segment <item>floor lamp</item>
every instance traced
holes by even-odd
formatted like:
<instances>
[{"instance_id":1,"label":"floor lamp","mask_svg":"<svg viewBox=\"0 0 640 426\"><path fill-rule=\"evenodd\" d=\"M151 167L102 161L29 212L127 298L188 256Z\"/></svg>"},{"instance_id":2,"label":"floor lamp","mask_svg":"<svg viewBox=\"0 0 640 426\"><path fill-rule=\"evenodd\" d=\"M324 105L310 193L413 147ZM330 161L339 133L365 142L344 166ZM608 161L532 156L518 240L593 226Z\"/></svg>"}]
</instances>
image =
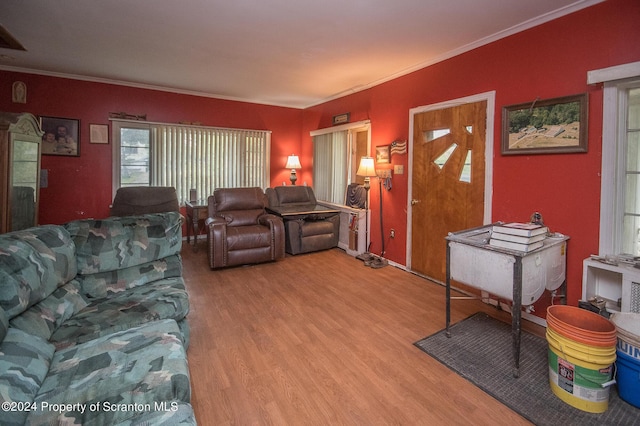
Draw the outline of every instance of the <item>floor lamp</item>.
<instances>
[{"instance_id":1,"label":"floor lamp","mask_svg":"<svg viewBox=\"0 0 640 426\"><path fill-rule=\"evenodd\" d=\"M377 176L375 169L374 161L373 157L363 156L361 160L359 167L356 173L359 176L364 177L364 188L366 192L365 203L365 222L366 226L365 245L365 252L360 254L355 258L368 262L373 260L374 256L369 251L369 227L368 212L369 208L368 204L370 185L370 177Z\"/></svg>"}]
</instances>

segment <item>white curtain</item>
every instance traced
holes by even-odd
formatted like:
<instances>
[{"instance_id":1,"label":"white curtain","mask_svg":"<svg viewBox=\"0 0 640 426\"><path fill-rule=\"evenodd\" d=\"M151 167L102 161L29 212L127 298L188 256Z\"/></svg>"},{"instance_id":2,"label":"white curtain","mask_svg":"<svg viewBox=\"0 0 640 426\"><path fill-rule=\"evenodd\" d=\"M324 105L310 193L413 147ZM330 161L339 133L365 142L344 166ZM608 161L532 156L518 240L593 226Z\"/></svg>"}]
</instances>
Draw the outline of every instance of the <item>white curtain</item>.
<instances>
[{"instance_id":1,"label":"white curtain","mask_svg":"<svg viewBox=\"0 0 640 426\"><path fill-rule=\"evenodd\" d=\"M314 152L314 192L317 199L338 204L344 204L346 188L349 182L348 176L349 158L348 131L340 131L313 136Z\"/></svg>"},{"instance_id":2,"label":"white curtain","mask_svg":"<svg viewBox=\"0 0 640 426\"><path fill-rule=\"evenodd\" d=\"M171 125L151 125L151 185L160 186L174 186L181 201L188 200L190 189L196 189L199 198L204 199L217 188L230 187L246 187L255 186L265 188L270 186L269 164L270 160L270 138L271 132L203 127Z\"/></svg>"}]
</instances>

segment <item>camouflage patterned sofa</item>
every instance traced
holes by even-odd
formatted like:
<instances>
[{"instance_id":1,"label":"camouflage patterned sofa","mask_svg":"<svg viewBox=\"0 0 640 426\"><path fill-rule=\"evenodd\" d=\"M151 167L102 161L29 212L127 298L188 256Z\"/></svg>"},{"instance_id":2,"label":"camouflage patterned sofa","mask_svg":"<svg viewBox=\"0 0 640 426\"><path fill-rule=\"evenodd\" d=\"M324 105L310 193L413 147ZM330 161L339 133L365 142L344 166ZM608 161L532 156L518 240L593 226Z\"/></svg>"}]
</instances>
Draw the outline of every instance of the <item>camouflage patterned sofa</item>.
<instances>
[{"instance_id":1,"label":"camouflage patterned sofa","mask_svg":"<svg viewBox=\"0 0 640 426\"><path fill-rule=\"evenodd\" d=\"M190 403L190 382L187 361L188 327L186 321L189 303L182 276L181 247L181 216L174 212L98 220L77 220L62 226L48 225L0 235L0 424L131 425L153 424L188 425L196 423Z\"/></svg>"}]
</instances>

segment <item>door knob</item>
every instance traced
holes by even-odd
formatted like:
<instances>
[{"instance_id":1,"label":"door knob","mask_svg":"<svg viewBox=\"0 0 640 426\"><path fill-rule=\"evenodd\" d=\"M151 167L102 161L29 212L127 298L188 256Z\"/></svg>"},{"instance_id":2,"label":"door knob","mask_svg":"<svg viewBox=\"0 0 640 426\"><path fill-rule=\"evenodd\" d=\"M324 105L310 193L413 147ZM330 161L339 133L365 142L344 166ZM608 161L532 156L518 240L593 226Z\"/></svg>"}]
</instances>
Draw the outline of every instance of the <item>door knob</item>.
<instances>
[{"instance_id":1,"label":"door knob","mask_svg":"<svg viewBox=\"0 0 640 426\"><path fill-rule=\"evenodd\" d=\"M411 203L412 206L420 202L420 200L413 199L412 198Z\"/></svg>"}]
</instances>

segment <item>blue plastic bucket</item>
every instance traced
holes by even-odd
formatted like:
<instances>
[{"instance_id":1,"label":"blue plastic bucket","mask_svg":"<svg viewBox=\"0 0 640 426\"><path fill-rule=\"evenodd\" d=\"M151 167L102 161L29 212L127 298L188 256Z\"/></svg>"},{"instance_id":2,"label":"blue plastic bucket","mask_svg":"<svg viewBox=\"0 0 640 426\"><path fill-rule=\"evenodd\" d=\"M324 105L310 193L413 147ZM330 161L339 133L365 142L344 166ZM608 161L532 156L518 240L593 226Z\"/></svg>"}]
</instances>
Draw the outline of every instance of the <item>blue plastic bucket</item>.
<instances>
[{"instance_id":1,"label":"blue plastic bucket","mask_svg":"<svg viewBox=\"0 0 640 426\"><path fill-rule=\"evenodd\" d=\"M621 399L638 408L640 408L640 360L631 357L624 352L618 349L617 353L616 368L617 366L616 379L619 394Z\"/></svg>"}]
</instances>

